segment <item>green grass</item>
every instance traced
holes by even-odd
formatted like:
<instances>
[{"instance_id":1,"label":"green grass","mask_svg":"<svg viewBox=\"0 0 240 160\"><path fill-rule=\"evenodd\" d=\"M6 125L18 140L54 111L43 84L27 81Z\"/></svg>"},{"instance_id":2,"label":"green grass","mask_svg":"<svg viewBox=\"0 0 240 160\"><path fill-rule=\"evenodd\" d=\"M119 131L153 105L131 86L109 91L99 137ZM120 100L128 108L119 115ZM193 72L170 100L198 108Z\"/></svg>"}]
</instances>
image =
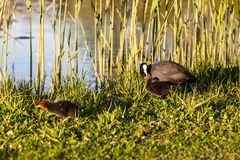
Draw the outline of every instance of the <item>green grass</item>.
<instances>
[{"instance_id":1,"label":"green grass","mask_svg":"<svg viewBox=\"0 0 240 160\"><path fill-rule=\"evenodd\" d=\"M51 115L44 111L35 107L39 99L30 90L25 83L19 82L3 87L0 93L0 159L116 159L231 159L240 159L240 131L239 127L240 121L240 90L238 80L238 68L224 68L220 66L213 70L205 65L200 65L195 71L196 76L200 80L187 91L180 87L173 87L168 97L164 100L148 93L143 89L144 84L138 73L132 74L131 77L125 75L112 83L114 85L104 87L98 92L89 88L84 80L77 83L76 87L72 88L67 81L63 84L64 91L60 91L57 93L49 93L44 97L49 100L62 99L67 99L78 103L81 107L77 119L70 118L64 119Z\"/></svg>"}]
</instances>

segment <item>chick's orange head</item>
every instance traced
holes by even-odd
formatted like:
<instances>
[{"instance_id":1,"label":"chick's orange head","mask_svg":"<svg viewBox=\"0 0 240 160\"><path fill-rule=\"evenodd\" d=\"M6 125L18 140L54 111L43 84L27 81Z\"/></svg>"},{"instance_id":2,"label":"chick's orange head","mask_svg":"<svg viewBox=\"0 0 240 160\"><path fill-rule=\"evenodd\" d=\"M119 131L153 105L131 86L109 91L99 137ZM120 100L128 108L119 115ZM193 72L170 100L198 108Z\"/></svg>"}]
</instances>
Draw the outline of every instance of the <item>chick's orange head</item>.
<instances>
[{"instance_id":1,"label":"chick's orange head","mask_svg":"<svg viewBox=\"0 0 240 160\"><path fill-rule=\"evenodd\" d=\"M45 109L46 107L46 101L41 101L38 105L37 107L40 108Z\"/></svg>"}]
</instances>

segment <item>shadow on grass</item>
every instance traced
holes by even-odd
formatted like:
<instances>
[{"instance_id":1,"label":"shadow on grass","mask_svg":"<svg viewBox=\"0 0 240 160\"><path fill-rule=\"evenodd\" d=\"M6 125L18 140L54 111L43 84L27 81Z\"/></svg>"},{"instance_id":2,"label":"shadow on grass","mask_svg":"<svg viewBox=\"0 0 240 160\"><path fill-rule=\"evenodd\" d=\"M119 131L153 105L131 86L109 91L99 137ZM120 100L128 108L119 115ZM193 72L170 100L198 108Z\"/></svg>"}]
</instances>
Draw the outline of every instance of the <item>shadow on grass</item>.
<instances>
[{"instance_id":1,"label":"shadow on grass","mask_svg":"<svg viewBox=\"0 0 240 160\"><path fill-rule=\"evenodd\" d=\"M191 73L196 77L197 81L195 83L189 84L185 84L173 86L172 87L173 90L178 92L178 94L182 94L188 92L192 92L193 87L196 87L196 90L202 92L206 92L210 91L213 87L218 88L222 87L227 90L229 86L236 86L239 84L240 80L240 72L239 67L234 66L226 68L220 65L219 65L214 68L206 64L201 64L196 67L196 68L194 72Z\"/></svg>"},{"instance_id":2,"label":"shadow on grass","mask_svg":"<svg viewBox=\"0 0 240 160\"><path fill-rule=\"evenodd\" d=\"M230 83L237 84L239 83L239 73L240 75L239 67L234 66L232 67L224 68L223 66L219 65L217 67L213 68L205 64L202 64L197 67L196 75L198 88L204 91L208 91L210 86L214 84L215 86L216 84L218 88L220 85L224 87L225 86L229 85Z\"/></svg>"}]
</instances>

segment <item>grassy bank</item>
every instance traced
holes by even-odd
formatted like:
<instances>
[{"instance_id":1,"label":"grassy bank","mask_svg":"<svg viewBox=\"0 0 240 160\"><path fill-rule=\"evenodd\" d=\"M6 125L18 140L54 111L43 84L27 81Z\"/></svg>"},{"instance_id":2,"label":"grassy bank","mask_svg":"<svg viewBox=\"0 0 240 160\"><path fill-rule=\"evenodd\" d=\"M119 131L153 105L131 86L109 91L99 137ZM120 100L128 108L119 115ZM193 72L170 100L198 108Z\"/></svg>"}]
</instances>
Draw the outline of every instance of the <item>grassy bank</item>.
<instances>
[{"instance_id":1,"label":"grassy bank","mask_svg":"<svg viewBox=\"0 0 240 160\"><path fill-rule=\"evenodd\" d=\"M17 82L0 91L0 159L10 159L11 157L15 159L46 159L50 158L55 159L162 159L190 159L194 158L211 159L240 159L240 132L239 128L240 120L240 112L239 103L240 95L237 72L237 68L228 68L218 67L212 69L203 65L196 68L195 73L199 80L196 84L192 85L192 91L187 92L180 87L176 87L172 88L169 97L164 100L145 92L143 88L144 84L138 73L127 76L113 83L114 86L102 88L99 92L89 89L88 85L83 81L78 82L76 87L67 86L69 82L63 83L64 91L57 93L48 93L44 98L53 100L58 99L66 99L71 100L79 104L81 108L76 119L69 118L63 119L57 117L49 114L42 110L36 108L35 104L39 100L24 83Z\"/></svg>"}]
</instances>

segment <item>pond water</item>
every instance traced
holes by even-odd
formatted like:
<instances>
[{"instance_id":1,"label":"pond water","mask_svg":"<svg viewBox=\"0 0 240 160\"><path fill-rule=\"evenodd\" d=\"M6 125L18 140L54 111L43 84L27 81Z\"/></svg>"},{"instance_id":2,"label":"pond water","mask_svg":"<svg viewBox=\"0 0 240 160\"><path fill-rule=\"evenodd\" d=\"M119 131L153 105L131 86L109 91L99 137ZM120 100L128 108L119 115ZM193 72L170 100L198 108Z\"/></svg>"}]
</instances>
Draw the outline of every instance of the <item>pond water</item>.
<instances>
[{"instance_id":1,"label":"pond water","mask_svg":"<svg viewBox=\"0 0 240 160\"><path fill-rule=\"evenodd\" d=\"M30 53L29 49L30 45L30 40L29 36L30 32L29 18L27 9L25 3L21 2L17 3L9 30L9 43L8 47L9 51L8 60L8 71L18 80L23 80L21 79L29 80L30 70ZM44 27L45 31L45 45L44 43L45 61L46 84L50 84L52 79L53 65L53 44L54 40L52 23L51 11L49 11L45 16L45 23ZM82 70L87 74L86 79L90 81L90 82L94 82L94 75L92 63L88 54L83 62L83 56L85 52L85 47L82 34L79 30L79 73L80 79L82 76ZM33 6L32 32L33 52L33 73L34 79L36 74L37 53L38 49L39 25L38 1L34 1ZM87 6L84 11L80 18L81 23L86 27L85 31L87 36L93 37L93 22L89 21L94 18L91 18L88 16L92 14L85 14L85 11L91 11ZM67 72L68 74L67 59L65 55L63 62L62 75L66 75ZM68 32L70 24L68 20L66 28L66 32ZM89 46L93 49L93 41L89 41ZM45 3L46 6L50 5L50 0ZM0 48L2 51L2 38L0 38L1 43ZM72 44L74 39L72 35Z\"/></svg>"}]
</instances>

